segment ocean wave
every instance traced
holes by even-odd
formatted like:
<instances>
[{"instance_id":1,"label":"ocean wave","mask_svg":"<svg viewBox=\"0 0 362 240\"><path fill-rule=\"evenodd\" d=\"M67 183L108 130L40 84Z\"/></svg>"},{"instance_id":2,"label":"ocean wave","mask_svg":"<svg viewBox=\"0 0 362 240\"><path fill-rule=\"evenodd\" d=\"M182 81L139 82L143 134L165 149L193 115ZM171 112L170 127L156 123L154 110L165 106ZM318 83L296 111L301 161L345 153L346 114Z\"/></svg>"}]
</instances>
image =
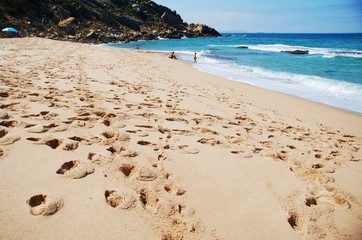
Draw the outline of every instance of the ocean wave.
<instances>
[{"instance_id":1,"label":"ocean wave","mask_svg":"<svg viewBox=\"0 0 362 240\"><path fill-rule=\"evenodd\" d=\"M195 65L200 71L202 71L225 77L231 80L242 82L252 85L292 95L315 101L334 106L362 113L362 109L360 105L362 101L362 85L358 84L310 75L292 73L288 72L281 72L273 71L258 67L241 65L219 59L209 58L205 57L202 62Z\"/></svg>"},{"instance_id":2,"label":"ocean wave","mask_svg":"<svg viewBox=\"0 0 362 240\"><path fill-rule=\"evenodd\" d=\"M320 54L324 56L325 57L334 57L338 56L349 57L362 58L362 51L358 50L346 50L340 49L320 48L316 48L301 46L293 46L281 44L259 44L257 45L238 45L235 47L240 47L242 46L252 50L264 51L275 52L289 52L299 50L304 51L308 51L309 54Z\"/></svg>"},{"instance_id":3,"label":"ocean wave","mask_svg":"<svg viewBox=\"0 0 362 240\"><path fill-rule=\"evenodd\" d=\"M210 44L206 46L209 47L220 47L233 48L237 47L240 45L230 44Z\"/></svg>"},{"instance_id":4,"label":"ocean wave","mask_svg":"<svg viewBox=\"0 0 362 240\"><path fill-rule=\"evenodd\" d=\"M343 95L347 97L357 96L362 98L362 85L353 83L326 78L316 76L300 74L284 72L277 72L255 67L245 67L250 71L255 73L268 79L280 81L284 84L289 85L295 85L299 87L303 87L307 90L318 92L323 92L330 95L339 96Z\"/></svg>"}]
</instances>

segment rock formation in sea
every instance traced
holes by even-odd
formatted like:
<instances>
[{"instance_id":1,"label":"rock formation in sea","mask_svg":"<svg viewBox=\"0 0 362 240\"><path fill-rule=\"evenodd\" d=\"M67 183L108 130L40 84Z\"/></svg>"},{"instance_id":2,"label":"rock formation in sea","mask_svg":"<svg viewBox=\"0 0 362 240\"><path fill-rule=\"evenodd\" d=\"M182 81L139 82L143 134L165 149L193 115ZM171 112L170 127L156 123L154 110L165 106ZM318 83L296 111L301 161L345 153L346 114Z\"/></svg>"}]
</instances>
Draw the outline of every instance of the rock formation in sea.
<instances>
[{"instance_id":1,"label":"rock formation in sea","mask_svg":"<svg viewBox=\"0 0 362 240\"><path fill-rule=\"evenodd\" d=\"M282 52L286 52L287 53L300 55L305 54L309 54L309 51L307 50L295 50L291 51L280 51Z\"/></svg>"},{"instance_id":2,"label":"rock formation in sea","mask_svg":"<svg viewBox=\"0 0 362 240\"><path fill-rule=\"evenodd\" d=\"M139 40L144 39L148 40L161 38L202 37L213 37L221 35L215 29L203 24L189 24L183 21L180 15L166 7L149 0L0 0L0 28L13 27L19 30L18 36L23 37L34 36L54 39L88 43L101 43ZM0 37L6 35L2 33Z\"/></svg>"}]
</instances>

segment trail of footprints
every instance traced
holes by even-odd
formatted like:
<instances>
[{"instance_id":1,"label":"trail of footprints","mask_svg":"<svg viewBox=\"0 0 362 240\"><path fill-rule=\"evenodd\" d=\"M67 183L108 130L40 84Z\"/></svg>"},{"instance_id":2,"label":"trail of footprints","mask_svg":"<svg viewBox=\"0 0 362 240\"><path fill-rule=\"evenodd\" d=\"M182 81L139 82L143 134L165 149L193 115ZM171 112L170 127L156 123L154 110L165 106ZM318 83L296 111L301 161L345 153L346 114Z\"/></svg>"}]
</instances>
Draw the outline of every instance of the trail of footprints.
<instances>
[{"instance_id":1,"label":"trail of footprints","mask_svg":"<svg viewBox=\"0 0 362 240\"><path fill-rule=\"evenodd\" d=\"M321 132L313 132L302 127L273 124L269 126L258 126L257 121L244 114L236 114L234 119L229 119L209 114L203 115L179 109L176 102L183 99L181 97L175 102L169 101L162 107L164 103L161 99L148 97L146 103L133 105L128 104L117 109L120 113L107 113L107 111L94 109L92 105L79 107L75 110L76 116L60 121L59 116L48 110L30 114L23 113L17 121L11 116L11 112L17 108L15 104L1 104L0 145L5 146L13 144L22 138L18 135L11 135L12 129L22 128L30 134L39 134L43 137L32 136L25 139L34 144L45 145L53 149L60 149L68 151L75 151L80 144L90 145L97 144L109 146L105 149L112 154L112 160L96 153L89 153L88 159L82 161L78 159L64 162L55 173L68 178L76 179L83 178L97 170L97 165L109 164L111 170L104 175L108 177L115 173L112 165L116 164L116 170L120 175L114 177L125 178L133 191L116 188L104 190L105 202L114 208L125 210L134 208L139 205L162 218L177 215L192 214L193 210L189 210L181 200L177 203L160 197L166 193L176 196L182 196L186 191L173 183L169 175L163 171L162 162L167 159L166 151L171 149L180 151L186 154L198 154L199 150L188 145L179 145L171 143L174 135L192 135L194 131L205 136L196 142L216 147L231 148L230 153L235 154L243 158L250 158L254 155L266 156L289 165L291 171L303 181L314 181L310 184L318 189L305 198L303 205L309 208L325 203L347 209L353 204L362 204L354 201L353 197L336 189L333 184L333 177L328 176L346 161L360 161L360 146L354 136L331 132L321 126ZM64 204L62 200L42 193L31 197L27 202L33 215L50 215L61 209ZM72 128L93 128L95 124L101 124L107 129L98 136L91 135L85 136L72 136L68 138L57 138L53 136ZM131 161L140 154L128 148L131 137L137 145L150 148L148 152L155 152L155 156L150 159L149 166L139 166L136 161ZM288 222L294 230L300 231L303 224L307 224L307 215L299 216L293 201L289 201ZM155 120L163 118L152 113L147 113L147 108L155 108L164 109L164 113L169 116L164 118L163 122L175 122L184 124L190 130L170 129L158 124ZM121 110L133 109L133 115L142 120L145 124L137 124L132 128L127 128L127 121L132 117ZM213 130L214 126L221 126L235 134L224 136ZM328 152L311 147L324 145L330 150L330 144L334 145L335 150ZM159 135L159 141L155 142L143 139L155 133ZM265 141L256 140L252 145L254 134L265 137ZM302 150L294 146L293 142L303 142L305 146ZM183 229L194 229L178 219ZM1 94L2 98L9 98L12 93L6 92ZM44 125L33 123L38 121L48 120L48 124ZM318 211L314 209L310 215L324 213L323 209ZM6 153L6 149L0 149L0 158ZM270 122L267 116L262 115L263 122ZM347 149L350 154L346 156L344 152L337 149ZM332 209L327 214L334 214ZM125 130L121 134L120 129Z\"/></svg>"},{"instance_id":2,"label":"trail of footprints","mask_svg":"<svg viewBox=\"0 0 362 240\"><path fill-rule=\"evenodd\" d=\"M18 108L12 109L13 105L2 105L1 109L0 136L0 145L4 146L12 144L21 139L35 145L44 145L56 151L62 150L67 151L76 151L80 145L91 145L96 144L103 145L106 151L110 152L111 157L91 152L87 155L87 159L78 159L66 160L55 173L63 177L73 179L80 179L92 174L101 166L109 166L109 171L105 171L104 176L125 179L128 184L128 189L117 188L104 190L104 201L111 207L122 210L129 210L134 208L143 209L159 218L161 222L172 217L172 221L167 223L173 231L164 233L163 236L182 236L186 233L196 231L197 220L191 220L182 219L186 216L193 216L194 210L185 205L182 196L187 192L175 184L172 179L172 174L167 173L163 170L162 161L167 159L163 150L168 149L167 143L153 142L142 139L151 134L158 134L160 139L173 131L160 126L154 126L147 124L137 124L132 128L127 128L125 123L131 117L124 113L109 114L105 111L93 109L93 106L79 107L75 110L76 116L64 119L48 110L37 113L27 113L27 109L21 110L21 115L17 114ZM45 193L41 193L32 196L26 201L32 215L40 215L44 216L53 215L67 203L55 196L50 196ZM67 130L72 128L90 129L99 124L106 130L97 135L92 134L64 137ZM141 166L133 159L145 157L128 147L131 137L138 146L150 148L148 152L155 153L147 157L149 161L143 162ZM190 149L187 145L183 145L178 148L187 154L198 154L198 149ZM42 94L36 95L37 100L45 105L49 102L53 103L54 97L43 98ZM23 130L23 137L11 135L11 130L17 128ZM141 120L152 116L147 114L139 114ZM14 92L9 91L4 97L11 97ZM150 103L142 106L152 109L153 105ZM67 103L62 106L69 111L70 107ZM6 150L1 149L0 153L2 158ZM47 108L51 109L55 104L49 104ZM173 118L168 121L177 121Z\"/></svg>"}]
</instances>

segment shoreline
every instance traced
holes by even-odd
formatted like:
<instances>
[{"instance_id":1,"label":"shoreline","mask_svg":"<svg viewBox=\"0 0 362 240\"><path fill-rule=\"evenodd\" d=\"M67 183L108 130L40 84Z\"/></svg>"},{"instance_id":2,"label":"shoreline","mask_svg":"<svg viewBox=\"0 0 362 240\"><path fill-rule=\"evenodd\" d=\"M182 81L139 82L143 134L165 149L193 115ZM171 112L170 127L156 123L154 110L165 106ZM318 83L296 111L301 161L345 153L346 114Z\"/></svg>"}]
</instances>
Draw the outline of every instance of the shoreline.
<instances>
[{"instance_id":1,"label":"shoreline","mask_svg":"<svg viewBox=\"0 0 362 240\"><path fill-rule=\"evenodd\" d=\"M275 90L269 89L265 87L257 86L252 84L229 78L219 75L208 72L197 68L192 61L193 60L187 61L189 60L180 59L180 61L189 65L201 72L208 74L209 74L235 82L248 85L256 88L260 88L265 90L281 94L296 98L310 102L311 102L322 105L328 107L343 111L349 113L354 114L358 116L362 116L362 112L359 112L344 108L331 105L330 105L326 103L316 101L302 97L294 95L287 93L282 92ZM156 51L148 51L150 52L159 53ZM147 51L149 50L144 50Z\"/></svg>"},{"instance_id":2,"label":"shoreline","mask_svg":"<svg viewBox=\"0 0 362 240\"><path fill-rule=\"evenodd\" d=\"M51 237L55 239L178 239L300 239L304 238L359 239L362 235L358 222L362 217L362 191L359 184L362 180L362 116L319 103L235 81L200 71L187 63L168 59L167 54L113 48L35 38L19 39L0 39L0 81L0 170L3 174L0 183L0 239L35 239Z\"/></svg>"},{"instance_id":3,"label":"shoreline","mask_svg":"<svg viewBox=\"0 0 362 240\"><path fill-rule=\"evenodd\" d=\"M300 42L304 39L293 38L292 42L274 46L272 38L262 35L249 35L245 38L239 39L239 34L230 38L192 40L192 39L136 42L125 44L117 44L112 46L133 48L136 44L142 49L165 49L174 50L183 59L182 53L191 54L195 51L199 54L199 63L197 67L203 71L256 86L292 95L355 112L362 113L362 109L357 103L362 101L361 94L362 90L358 76L358 60L355 56L354 44L358 50L357 37L351 38L350 55L339 55L337 40L343 36L332 38L329 44L321 46L317 41L313 46L313 39L319 40L318 36L313 36L306 38L306 47ZM298 56L282 53L284 51L298 48L309 49L310 55ZM240 50L236 48L239 40L248 46L249 50ZM287 41L289 37L275 36L282 42ZM266 45L253 44L254 41L263 41ZM186 56L185 60L192 60L193 56ZM339 69L339 65L346 66ZM335 71L328 69L335 67ZM328 39L326 36L320 39ZM339 47L348 47L343 45Z\"/></svg>"},{"instance_id":4,"label":"shoreline","mask_svg":"<svg viewBox=\"0 0 362 240\"><path fill-rule=\"evenodd\" d=\"M300 96L285 92L276 90L246 82L221 75L204 70L198 68L196 64L195 66L193 62L193 57L191 53L190 54L182 53L183 52L179 53L178 54L176 50L176 55L186 57L184 56L189 56L191 60L188 60L181 58L176 59L191 66L199 71L204 73L209 74L232 81L251 86L282 94L312 102L323 105L329 107L337 109L354 114L361 116L362 116L362 112L355 111L347 108L335 106L330 104ZM158 54L168 54L169 52L170 51L144 50L139 49L136 51L145 52L146 52ZM105 45L101 47L129 50L130 51L134 51L134 49L124 48L120 48L110 47Z\"/></svg>"},{"instance_id":5,"label":"shoreline","mask_svg":"<svg viewBox=\"0 0 362 240\"><path fill-rule=\"evenodd\" d=\"M243 87L251 90L253 93L255 89L258 93L259 91L266 95L270 94L274 96L277 100L277 101L273 103L273 107L278 105L278 103L282 103L282 101L286 101L291 103L289 105L294 105L297 106L301 103L307 109L312 107L312 110L315 111L321 110L324 112L331 112L336 115L341 114L346 114L357 117L356 126L362 126L362 121L360 124L358 120L362 119L362 114L346 109L333 106L319 102L300 97L281 92L272 90L265 88L234 80L203 71L200 70L186 62L181 61L184 65L190 66L198 72L208 75L211 75L215 81L219 81L218 86L226 86L237 89L239 84ZM288 110L294 111L291 106L289 106ZM258 98L254 98L255 101L258 101ZM230 81L230 86L226 83ZM264 104L263 100L259 101Z\"/></svg>"},{"instance_id":6,"label":"shoreline","mask_svg":"<svg viewBox=\"0 0 362 240\"><path fill-rule=\"evenodd\" d=\"M258 86L237 80L236 80L212 73L202 70L196 67L197 64L195 65L192 60L178 59L176 60L180 61L180 62L192 67L193 68L200 72L207 74L223 79L244 85L245 85L258 89L262 89L266 91L275 92L273 93L289 96L289 97L298 99L316 104L329 108L356 115L362 117L362 112L359 112L344 108L331 105L325 103L312 100L303 97L297 96L291 94L285 93L275 90L270 89L263 87ZM116 48L116 49L133 51L137 51L150 53L161 54L166 54L165 57L168 53L168 51L164 51L144 50L135 50L124 48ZM182 54L177 54L180 55L186 55L188 54L180 53ZM192 57L192 55L189 56Z\"/></svg>"}]
</instances>

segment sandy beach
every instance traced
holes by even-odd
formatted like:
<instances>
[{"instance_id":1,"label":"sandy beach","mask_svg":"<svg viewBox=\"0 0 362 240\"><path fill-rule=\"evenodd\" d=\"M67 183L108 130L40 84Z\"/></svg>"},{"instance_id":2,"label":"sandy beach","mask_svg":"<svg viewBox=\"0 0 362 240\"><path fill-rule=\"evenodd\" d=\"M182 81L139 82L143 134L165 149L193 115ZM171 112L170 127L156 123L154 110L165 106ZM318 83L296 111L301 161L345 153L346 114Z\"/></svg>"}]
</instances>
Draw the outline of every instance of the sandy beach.
<instances>
[{"instance_id":1,"label":"sandy beach","mask_svg":"<svg viewBox=\"0 0 362 240\"><path fill-rule=\"evenodd\" d=\"M197 239L362 239L362 116L305 100L239 83L201 72L182 61L168 59L166 54L116 49L36 38L0 39L0 239L158 239L162 240Z\"/></svg>"}]
</instances>

